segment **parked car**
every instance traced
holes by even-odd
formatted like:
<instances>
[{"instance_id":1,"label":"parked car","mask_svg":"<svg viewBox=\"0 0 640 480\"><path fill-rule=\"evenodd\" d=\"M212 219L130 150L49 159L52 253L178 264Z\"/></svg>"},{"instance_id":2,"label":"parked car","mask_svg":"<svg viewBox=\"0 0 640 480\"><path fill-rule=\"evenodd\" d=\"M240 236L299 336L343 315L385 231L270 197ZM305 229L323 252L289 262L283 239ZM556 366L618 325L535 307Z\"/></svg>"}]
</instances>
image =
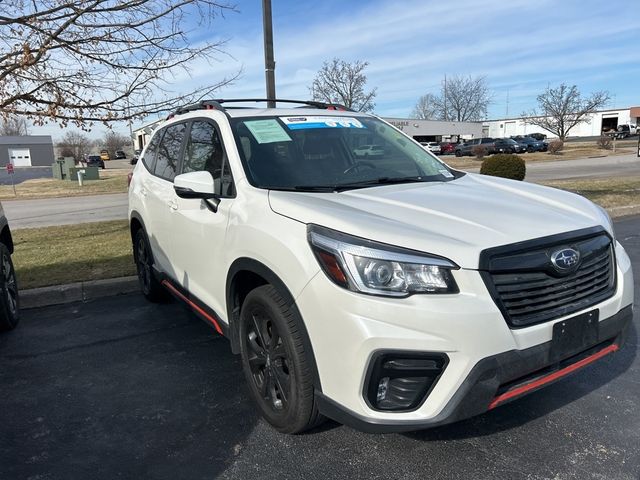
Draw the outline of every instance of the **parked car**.
<instances>
[{"instance_id":1,"label":"parked car","mask_svg":"<svg viewBox=\"0 0 640 480\"><path fill-rule=\"evenodd\" d=\"M14 329L18 325L20 318L20 305L19 292L16 274L12 260L12 255L14 251L14 246L11 231L1 203L0 205L0 331L6 331Z\"/></svg>"},{"instance_id":2,"label":"parked car","mask_svg":"<svg viewBox=\"0 0 640 480\"><path fill-rule=\"evenodd\" d=\"M610 133L617 139L623 139L632 136L636 135L637 131L637 126L634 124L619 124L616 129Z\"/></svg>"},{"instance_id":3,"label":"parked car","mask_svg":"<svg viewBox=\"0 0 640 480\"><path fill-rule=\"evenodd\" d=\"M495 140L494 144L494 148L492 153L523 153L527 151L526 146L520 144L514 140L509 138L501 138Z\"/></svg>"},{"instance_id":4,"label":"parked car","mask_svg":"<svg viewBox=\"0 0 640 480\"><path fill-rule=\"evenodd\" d=\"M424 142L426 143L421 143L427 150L435 154L440 154L441 152L441 148L439 143L435 142Z\"/></svg>"},{"instance_id":5,"label":"parked car","mask_svg":"<svg viewBox=\"0 0 640 480\"><path fill-rule=\"evenodd\" d=\"M141 150L137 149L135 151L134 149L134 154L131 159L130 162L131 165L135 165L138 161L139 157L141 153Z\"/></svg>"},{"instance_id":6,"label":"parked car","mask_svg":"<svg viewBox=\"0 0 640 480\"><path fill-rule=\"evenodd\" d=\"M100 151L100 156L103 161L109 161L110 159L110 155L108 151L109 150L104 149Z\"/></svg>"},{"instance_id":7,"label":"parked car","mask_svg":"<svg viewBox=\"0 0 640 480\"><path fill-rule=\"evenodd\" d=\"M486 150L486 154L489 155L495 153L495 139L488 137L483 138L479 138L470 140L465 143L457 145L454 150L455 156L459 157L464 156L474 156L473 147L478 145L482 145Z\"/></svg>"},{"instance_id":8,"label":"parked car","mask_svg":"<svg viewBox=\"0 0 640 480\"><path fill-rule=\"evenodd\" d=\"M127 158L125 152L121 150L117 150L116 152L115 150L115 159L125 159Z\"/></svg>"},{"instance_id":9,"label":"parked car","mask_svg":"<svg viewBox=\"0 0 640 480\"><path fill-rule=\"evenodd\" d=\"M441 151L441 155L455 154L454 153L456 145L455 143L448 142L444 142L440 144Z\"/></svg>"},{"instance_id":10,"label":"parked car","mask_svg":"<svg viewBox=\"0 0 640 480\"><path fill-rule=\"evenodd\" d=\"M369 156L376 157L384 155L384 150L381 146L377 145L362 145L354 150L354 153L358 156L368 157Z\"/></svg>"},{"instance_id":11,"label":"parked car","mask_svg":"<svg viewBox=\"0 0 640 480\"><path fill-rule=\"evenodd\" d=\"M544 141L547 137L547 135L546 134L538 133L532 133L528 135L530 137L540 141Z\"/></svg>"},{"instance_id":12,"label":"parked car","mask_svg":"<svg viewBox=\"0 0 640 480\"><path fill-rule=\"evenodd\" d=\"M128 212L134 256L142 293L153 302L169 291L230 341L232 352L239 355L251 398L266 421L282 432L295 433L317 426L325 416L369 432L414 430L449 423L491 410L559 379L620 349L631 326L634 291L631 263L605 210L579 195L545 186L452 170L408 136L377 117L331 105L314 103L308 108L229 108L220 99L180 108L156 129L131 175ZM373 161L354 156L344 145L360 144L364 138L372 145L385 145L385 160Z\"/></svg>"},{"instance_id":13,"label":"parked car","mask_svg":"<svg viewBox=\"0 0 640 480\"><path fill-rule=\"evenodd\" d=\"M90 155L86 157L86 165L89 167L98 167L102 169L106 168L105 167L105 164L103 160L100 155Z\"/></svg>"},{"instance_id":14,"label":"parked car","mask_svg":"<svg viewBox=\"0 0 640 480\"><path fill-rule=\"evenodd\" d=\"M532 137L525 136L523 137L512 137L522 146L523 146L526 151L531 153L539 151L543 152L547 151L547 143L542 141L537 140Z\"/></svg>"}]
</instances>

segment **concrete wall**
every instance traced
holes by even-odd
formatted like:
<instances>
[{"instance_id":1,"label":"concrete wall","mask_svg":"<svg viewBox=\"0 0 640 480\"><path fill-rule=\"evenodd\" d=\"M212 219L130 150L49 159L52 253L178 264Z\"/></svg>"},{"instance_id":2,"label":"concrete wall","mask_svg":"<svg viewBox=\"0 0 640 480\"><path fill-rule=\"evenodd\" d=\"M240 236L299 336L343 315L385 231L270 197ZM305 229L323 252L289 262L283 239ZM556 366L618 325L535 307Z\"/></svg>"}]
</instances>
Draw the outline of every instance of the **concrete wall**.
<instances>
[{"instance_id":1,"label":"concrete wall","mask_svg":"<svg viewBox=\"0 0 640 480\"><path fill-rule=\"evenodd\" d=\"M50 136L24 136L20 137L0 137L0 167L3 167L10 162L9 149L29 149L30 152L31 166L50 166L54 161L53 143Z\"/></svg>"}]
</instances>

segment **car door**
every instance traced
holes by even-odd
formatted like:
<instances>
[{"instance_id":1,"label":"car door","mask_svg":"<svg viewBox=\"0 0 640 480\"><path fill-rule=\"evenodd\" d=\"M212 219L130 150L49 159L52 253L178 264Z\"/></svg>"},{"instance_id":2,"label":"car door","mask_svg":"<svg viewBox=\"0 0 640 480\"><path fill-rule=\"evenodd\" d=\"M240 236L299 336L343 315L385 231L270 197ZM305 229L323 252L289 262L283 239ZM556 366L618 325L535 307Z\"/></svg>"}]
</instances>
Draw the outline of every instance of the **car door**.
<instances>
[{"instance_id":1,"label":"car door","mask_svg":"<svg viewBox=\"0 0 640 480\"><path fill-rule=\"evenodd\" d=\"M172 213L178 208L177 203L178 198L173 188L173 180L178 170L186 128L186 123L182 122L167 126L157 148L156 153L153 175L148 175L144 186L147 212L147 216L151 219L151 228L147 231L156 266L171 277L175 276L174 261L170 254L173 233L172 218Z\"/></svg>"},{"instance_id":2,"label":"car door","mask_svg":"<svg viewBox=\"0 0 640 480\"><path fill-rule=\"evenodd\" d=\"M174 228L174 239L172 245L172 255L176 269L176 279L181 286L220 315L225 316L225 295L226 273L224 269L224 246L228 222L235 196L235 189L225 150L217 124L209 119L194 119L191 124L185 144L181 173L200 171L209 171L214 179L214 190L221 200L216 210L206 200L177 198L177 208L172 213L172 221Z\"/></svg>"}]
</instances>

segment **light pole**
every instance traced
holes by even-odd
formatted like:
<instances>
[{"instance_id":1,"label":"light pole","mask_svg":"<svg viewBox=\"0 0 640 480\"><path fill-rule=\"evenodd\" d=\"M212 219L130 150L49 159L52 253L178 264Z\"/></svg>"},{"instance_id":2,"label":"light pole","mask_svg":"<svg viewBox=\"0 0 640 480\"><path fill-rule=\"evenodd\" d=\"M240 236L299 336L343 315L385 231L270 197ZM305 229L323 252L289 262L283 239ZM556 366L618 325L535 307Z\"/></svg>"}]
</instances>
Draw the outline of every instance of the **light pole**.
<instances>
[{"instance_id":1,"label":"light pole","mask_svg":"<svg viewBox=\"0 0 640 480\"><path fill-rule=\"evenodd\" d=\"M265 65L266 91L267 99L269 100L267 104L268 108L274 108L276 95L275 90L275 66L273 46L273 36L272 19L271 0L263 0L263 27L264 43Z\"/></svg>"}]
</instances>

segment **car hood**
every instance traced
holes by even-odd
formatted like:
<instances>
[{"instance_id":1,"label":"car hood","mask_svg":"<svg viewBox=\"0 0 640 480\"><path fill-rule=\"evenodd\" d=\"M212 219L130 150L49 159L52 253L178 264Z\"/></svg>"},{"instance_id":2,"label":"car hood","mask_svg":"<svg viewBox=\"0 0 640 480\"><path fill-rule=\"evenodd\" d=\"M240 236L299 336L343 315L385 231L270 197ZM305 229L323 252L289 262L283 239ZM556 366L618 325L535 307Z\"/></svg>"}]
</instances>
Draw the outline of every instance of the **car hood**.
<instances>
[{"instance_id":1,"label":"car hood","mask_svg":"<svg viewBox=\"0 0 640 480\"><path fill-rule=\"evenodd\" d=\"M467 174L453 181L391 185L332 193L314 193L279 191L272 190L269 194L270 206L274 212L308 224L316 224L350 234L380 242L434 254L448 258L463 268L477 269L481 250L488 248L599 225L610 228L605 214L591 202L580 196L559 190L528 183L472 174Z\"/></svg>"}]
</instances>

